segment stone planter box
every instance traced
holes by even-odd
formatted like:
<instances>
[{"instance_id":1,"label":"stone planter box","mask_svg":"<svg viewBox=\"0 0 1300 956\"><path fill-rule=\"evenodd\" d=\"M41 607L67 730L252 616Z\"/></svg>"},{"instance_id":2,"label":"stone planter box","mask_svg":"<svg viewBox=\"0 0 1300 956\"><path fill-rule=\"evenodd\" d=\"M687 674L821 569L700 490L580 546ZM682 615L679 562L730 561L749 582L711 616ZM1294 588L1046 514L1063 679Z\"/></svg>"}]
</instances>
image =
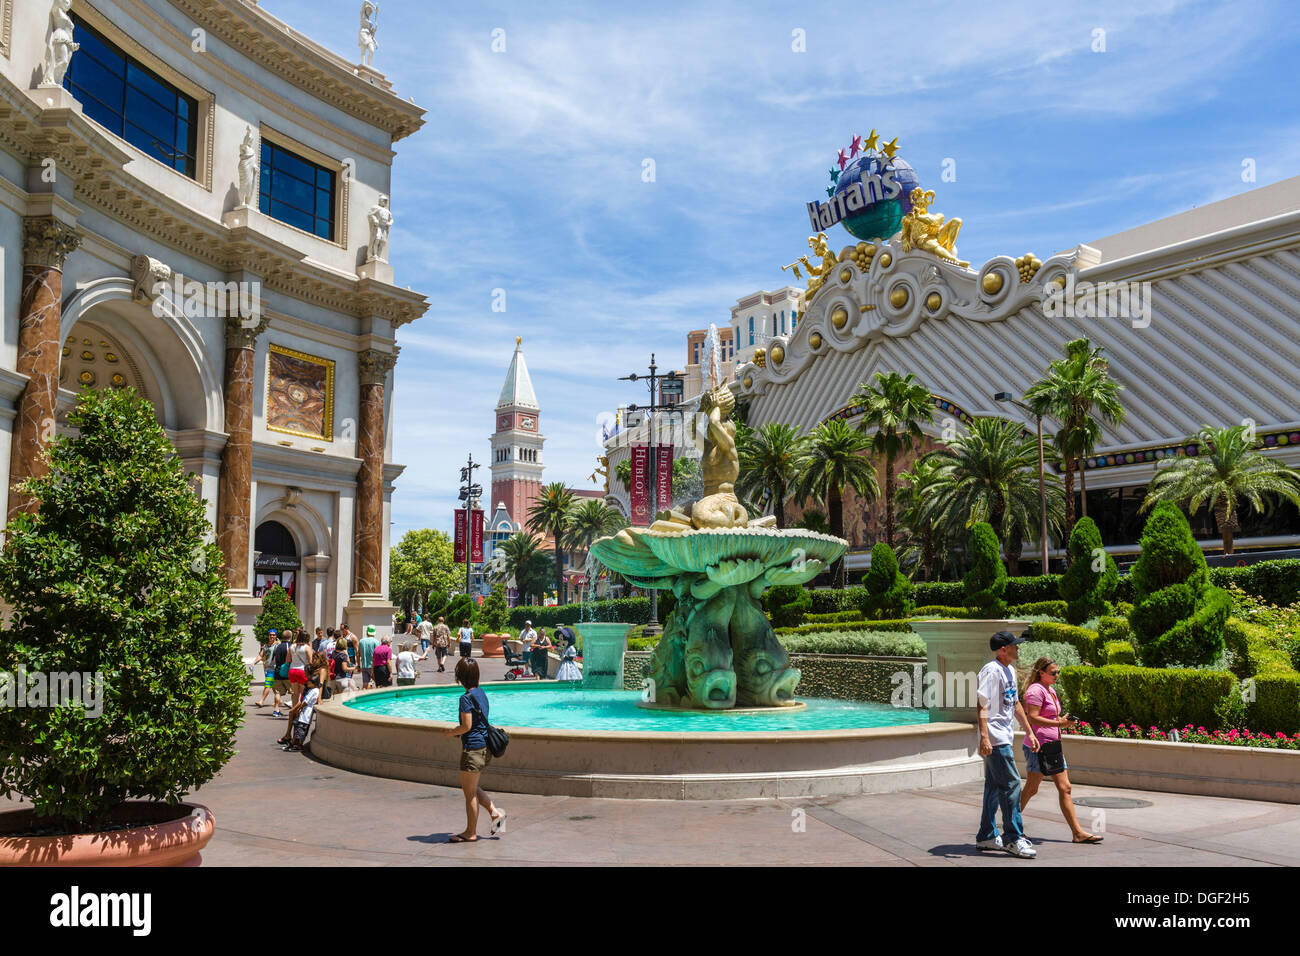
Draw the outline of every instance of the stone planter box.
<instances>
[{"instance_id":1,"label":"stone planter box","mask_svg":"<svg viewBox=\"0 0 1300 956\"><path fill-rule=\"evenodd\" d=\"M1231 746L1071 736L1064 737L1064 749L1071 782L1091 785L1300 804L1300 752ZM1016 734L1015 756L1023 776L1025 769L1021 732Z\"/></svg>"},{"instance_id":2,"label":"stone planter box","mask_svg":"<svg viewBox=\"0 0 1300 956\"><path fill-rule=\"evenodd\" d=\"M936 674L943 687L960 686L964 693L952 695L954 700L943 699L943 705L929 707L932 720L977 722L977 702L969 691L973 688L975 677L981 668L993 658L989 646L989 638L998 631L1005 630L1018 634L1028 627L1028 622L1008 619L936 619L910 622L913 630L925 640L927 651L926 674Z\"/></svg>"}]
</instances>

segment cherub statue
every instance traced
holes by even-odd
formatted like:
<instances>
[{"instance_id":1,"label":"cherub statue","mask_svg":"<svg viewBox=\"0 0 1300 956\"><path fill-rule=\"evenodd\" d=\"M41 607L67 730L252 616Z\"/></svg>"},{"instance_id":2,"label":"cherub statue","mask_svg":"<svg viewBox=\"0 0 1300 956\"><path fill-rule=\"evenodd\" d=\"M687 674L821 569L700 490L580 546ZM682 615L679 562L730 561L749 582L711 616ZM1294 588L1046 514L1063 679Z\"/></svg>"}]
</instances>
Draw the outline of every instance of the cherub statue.
<instances>
[{"instance_id":1,"label":"cherub statue","mask_svg":"<svg viewBox=\"0 0 1300 956\"><path fill-rule=\"evenodd\" d=\"M943 214L929 212L929 207L935 197L934 191L916 187L911 192L912 211L903 217L901 224L902 248L906 252L914 248L926 251L942 259L964 267L969 265L968 261L959 260L955 253L955 242L963 221L956 217L945 223Z\"/></svg>"},{"instance_id":2,"label":"cherub statue","mask_svg":"<svg viewBox=\"0 0 1300 956\"><path fill-rule=\"evenodd\" d=\"M380 195L377 204L371 208L367 217L370 233L369 238L368 261L387 261L389 240L389 234L394 218L389 208L389 198L385 195Z\"/></svg>"},{"instance_id":3,"label":"cherub statue","mask_svg":"<svg viewBox=\"0 0 1300 956\"><path fill-rule=\"evenodd\" d=\"M821 257L822 261L820 266L814 266L809 260L807 256L800 256L798 261L802 263L809 275L809 280L807 288L807 295L811 297L832 273L837 261L835 254L831 251L825 233L819 233L814 237L810 237L808 243L814 254Z\"/></svg>"},{"instance_id":4,"label":"cherub statue","mask_svg":"<svg viewBox=\"0 0 1300 956\"><path fill-rule=\"evenodd\" d=\"M79 43L73 42L74 24L69 14L72 0L54 0L51 8L46 42L41 71L41 87L61 87L67 73L73 53L79 49Z\"/></svg>"},{"instance_id":5,"label":"cherub statue","mask_svg":"<svg viewBox=\"0 0 1300 956\"><path fill-rule=\"evenodd\" d=\"M259 166L256 157L256 145L251 127L246 127L246 133L239 150L238 174L239 179L238 188L238 200L240 206L249 206L253 205L257 190Z\"/></svg>"},{"instance_id":6,"label":"cherub statue","mask_svg":"<svg viewBox=\"0 0 1300 956\"><path fill-rule=\"evenodd\" d=\"M369 0L365 0L362 5L360 15L360 24L358 41L362 56L361 60L362 66L371 66L377 47L377 14L379 10L378 5Z\"/></svg>"}]
</instances>

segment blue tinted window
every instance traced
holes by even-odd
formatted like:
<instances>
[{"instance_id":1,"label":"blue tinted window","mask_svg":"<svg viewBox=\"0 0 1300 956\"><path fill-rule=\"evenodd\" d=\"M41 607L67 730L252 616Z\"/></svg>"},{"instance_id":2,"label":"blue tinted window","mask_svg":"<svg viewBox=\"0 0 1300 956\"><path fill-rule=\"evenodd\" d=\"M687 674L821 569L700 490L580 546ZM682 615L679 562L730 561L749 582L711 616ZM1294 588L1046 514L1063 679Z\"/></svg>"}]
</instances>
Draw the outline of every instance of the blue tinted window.
<instances>
[{"instance_id":1,"label":"blue tinted window","mask_svg":"<svg viewBox=\"0 0 1300 956\"><path fill-rule=\"evenodd\" d=\"M125 54L74 16L74 39L80 46L65 77L64 85L78 100L87 116L155 159L192 178L195 174L196 128L191 121L196 111L195 101Z\"/></svg>"},{"instance_id":2,"label":"blue tinted window","mask_svg":"<svg viewBox=\"0 0 1300 956\"><path fill-rule=\"evenodd\" d=\"M263 140L261 155L261 177L259 195L259 209L267 215L328 240L334 239L334 195L335 173L294 154L273 143Z\"/></svg>"}]
</instances>

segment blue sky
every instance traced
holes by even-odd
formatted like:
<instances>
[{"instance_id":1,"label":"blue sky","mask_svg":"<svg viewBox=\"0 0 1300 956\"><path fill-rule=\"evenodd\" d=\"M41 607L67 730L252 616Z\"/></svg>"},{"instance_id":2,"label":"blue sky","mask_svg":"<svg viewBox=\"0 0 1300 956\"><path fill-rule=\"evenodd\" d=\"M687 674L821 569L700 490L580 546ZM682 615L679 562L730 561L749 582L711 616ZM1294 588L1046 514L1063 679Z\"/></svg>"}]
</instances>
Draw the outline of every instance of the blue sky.
<instances>
[{"instance_id":1,"label":"blue sky","mask_svg":"<svg viewBox=\"0 0 1300 956\"><path fill-rule=\"evenodd\" d=\"M807 249L806 201L823 196L836 152L873 128L893 138L945 214L964 219L958 250L976 265L997 254L1040 256L1300 173L1300 113L1293 88L1300 5L1263 2L1035 4L658 4L481 3L468 10L410 0L382 0L375 67L429 112L423 130L395 146L392 257L398 281L430 296L430 313L400 332L394 457L408 466L393 497L394 540L412 527L450 528L459 468L469 451L486 461L495 402L518 334L541 402L547 479L585 488L599 450L596 414L642 398L643 389L616 380L657 355L661 365L683 366L687 330L725 323L738 296L786 284L779 267ZM359 3L354 0L261 0L267 10L333 50L354 57ZM492 312L493 289L506 290L506 312ZM945 159L955 163L956 181L940 180ZM1256 182L1242 181L1245 159L1254 160ZM491 50L496 29L504 30L505 52ZM654 160L654 182L642 181L645 159ZM795 52L795 31L803 31L805 51ZM835 246L850 238L836 226Z\"/></svg>"}]
</instances>

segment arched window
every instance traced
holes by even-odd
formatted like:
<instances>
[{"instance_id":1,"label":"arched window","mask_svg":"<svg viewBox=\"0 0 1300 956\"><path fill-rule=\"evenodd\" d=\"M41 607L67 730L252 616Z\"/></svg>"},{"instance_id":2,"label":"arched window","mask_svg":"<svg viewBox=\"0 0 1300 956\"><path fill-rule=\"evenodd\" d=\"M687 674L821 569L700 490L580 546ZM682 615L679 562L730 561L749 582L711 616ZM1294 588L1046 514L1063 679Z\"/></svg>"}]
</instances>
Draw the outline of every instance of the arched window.
<instances>
[{"instance_id":1,"label":"arched window","mask_svg":"<svg viewBox=\"0 0 1300 956\"><path fill-rule=\"evenodd\" d=\"M754 316L749 316L749 345L754 346L754 334L755 330L754 321Z\"/></svg>"}]
</instances>

